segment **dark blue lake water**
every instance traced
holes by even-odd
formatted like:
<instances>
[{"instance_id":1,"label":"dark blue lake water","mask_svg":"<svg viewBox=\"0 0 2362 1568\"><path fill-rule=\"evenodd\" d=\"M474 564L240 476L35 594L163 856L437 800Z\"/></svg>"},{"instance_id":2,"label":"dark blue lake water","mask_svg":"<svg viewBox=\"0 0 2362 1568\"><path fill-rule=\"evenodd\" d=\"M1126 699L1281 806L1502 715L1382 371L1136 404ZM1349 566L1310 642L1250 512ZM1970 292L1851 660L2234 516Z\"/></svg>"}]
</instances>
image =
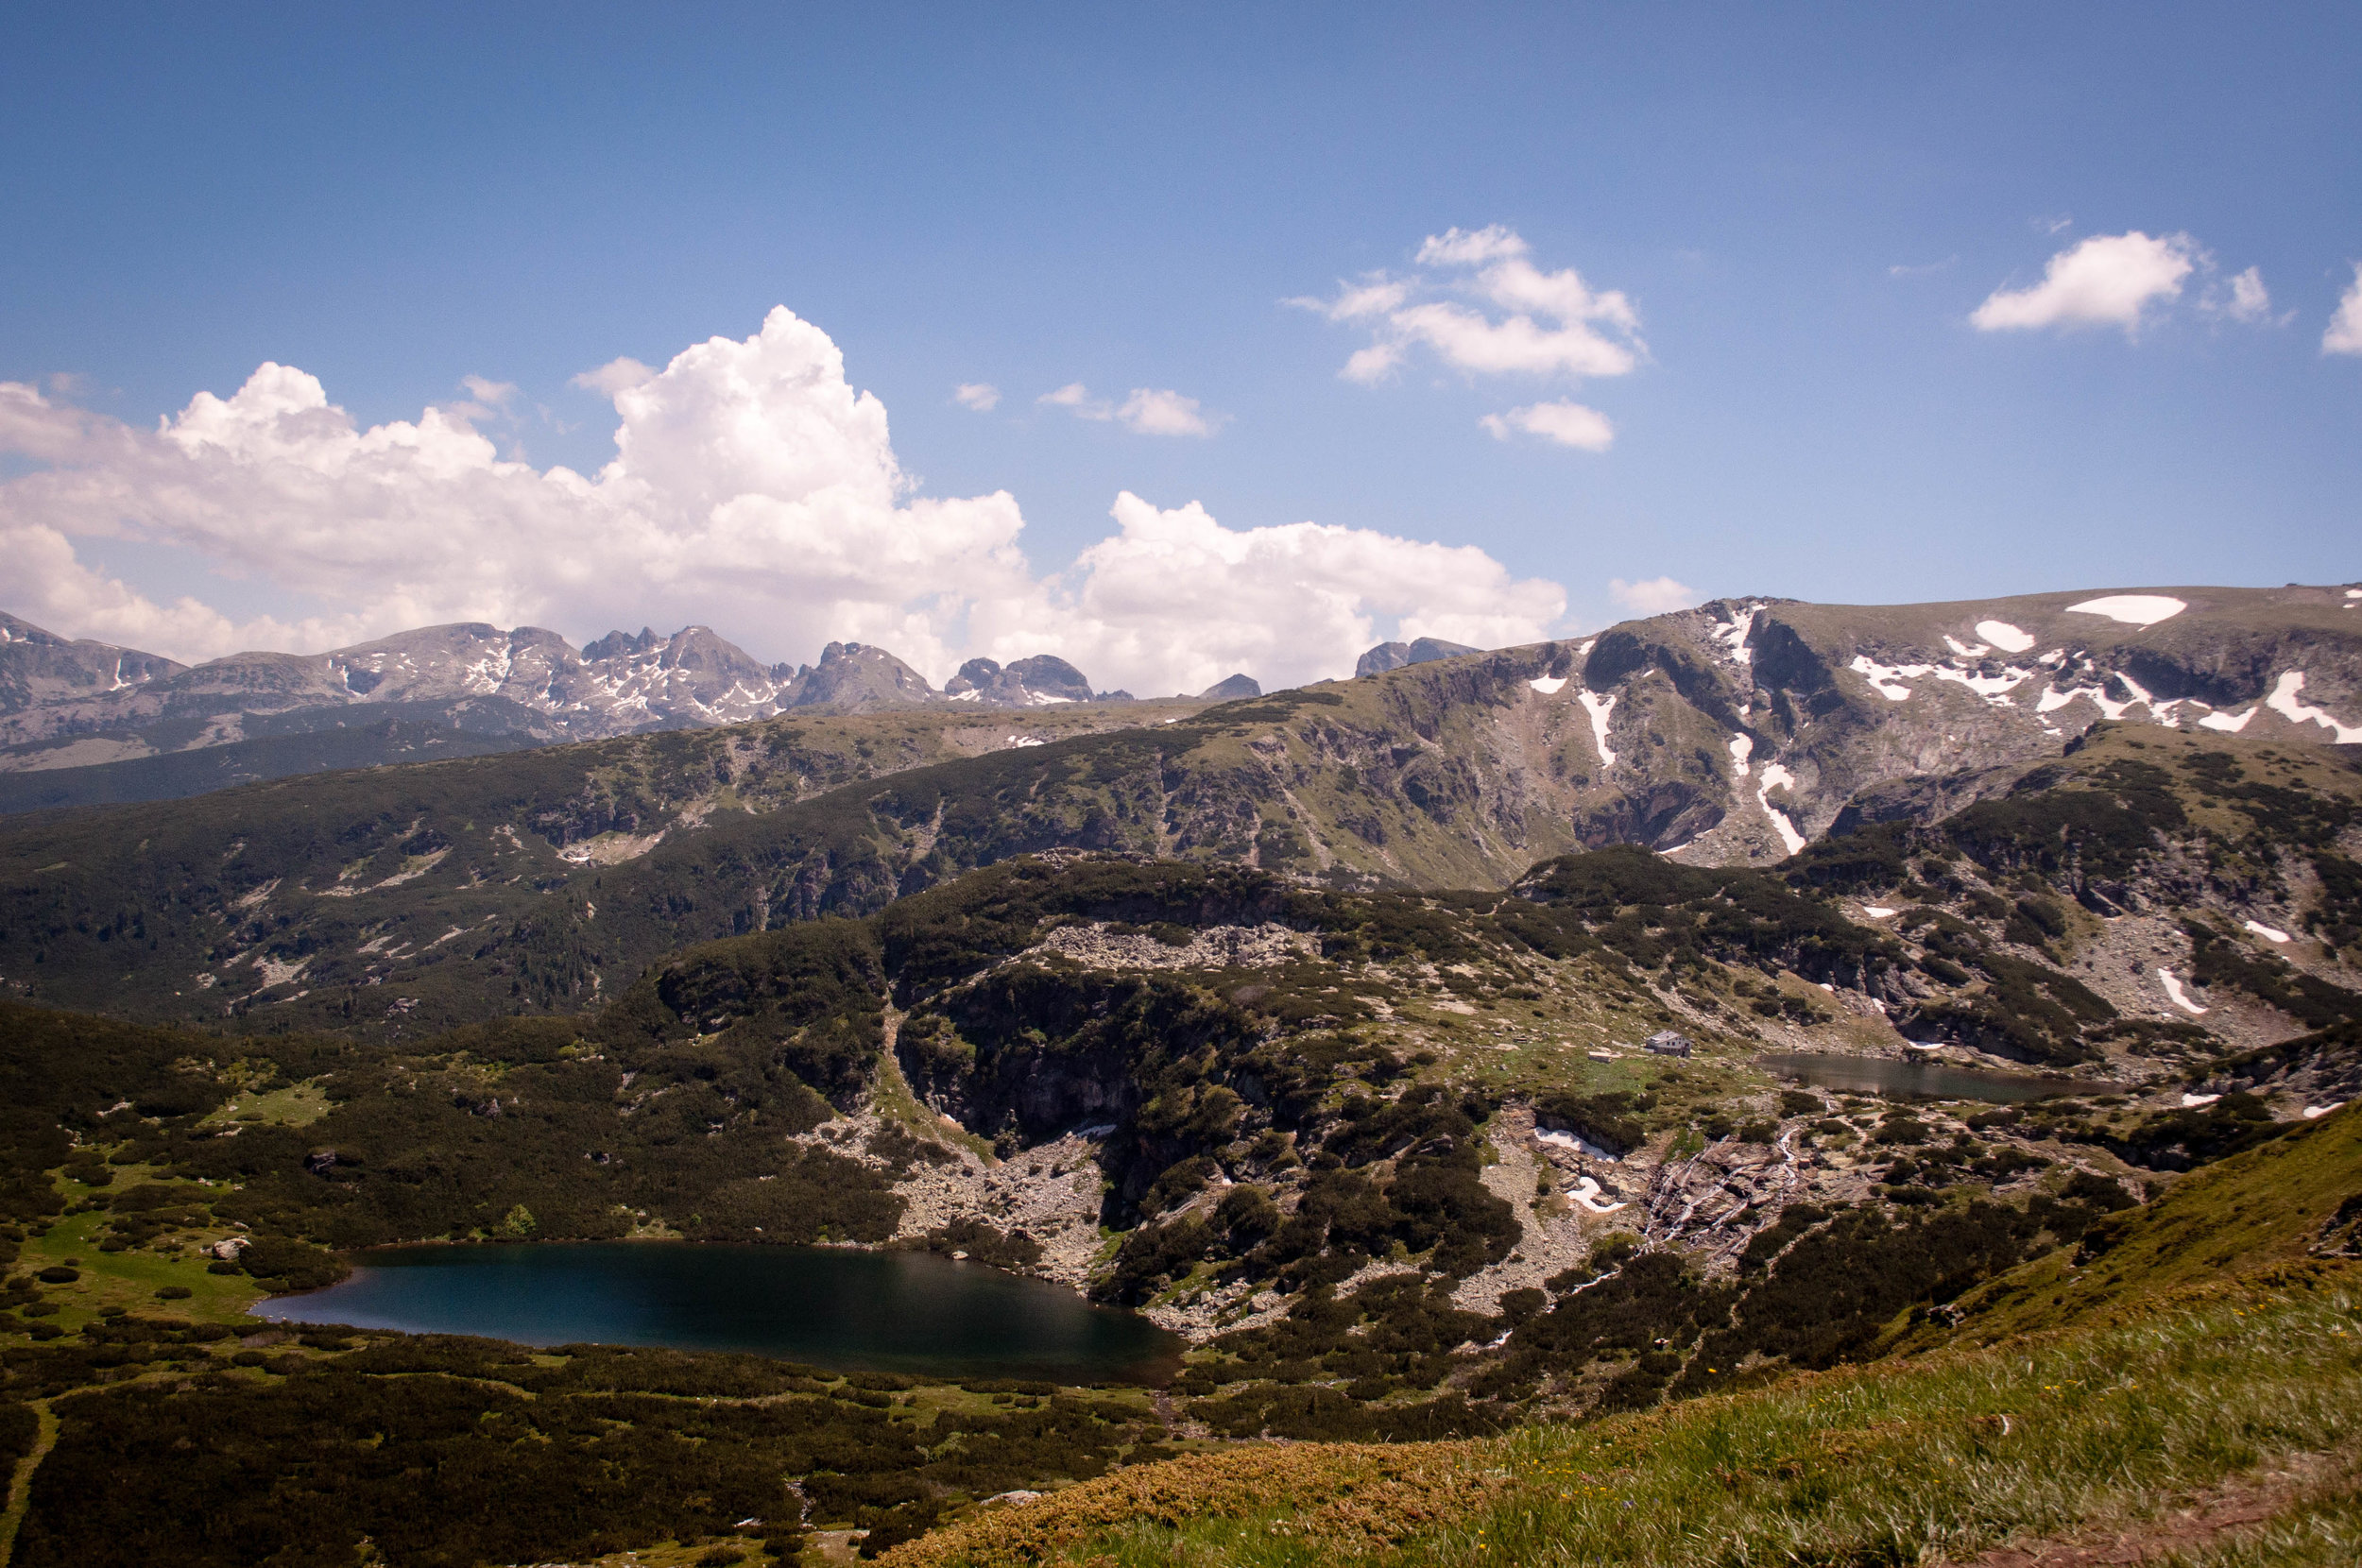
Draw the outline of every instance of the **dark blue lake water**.
<instances>
[{"instance_id":1,"label":"dark blue lake water","mask_svg":"<svg viewBox=\"0 0 2362 1568\"><path fill-rule=\"evenodd\" d=\"M397 1248L359 1254L351 1277L324 1290L265 1301L256 1313L271 1320L490 1337L528 1344L605 1343L752 1353L831 1369L888 1371L924 1375L1161 1383L1176 1370L1182 1341L1136 1314L1094 1305L1069 1289L975 1265L917 1253L642 1242Z\"/></svg>"},{"instance_id":2,"label":"dark blue lake water","mask_svg":"<svg viewBox=\"0 0 2362 1568\"><path fill-rule=\"evenodd\" d=\"M1805 1053L1769 1053L1756 1059L1769 1071L1816 1086L1848 1092L1942 1099L1970 1099L1994 1103L2021 1102L2070 1094L2107 1093L2122 1087L2109 1082L2046 1075L2014 1073L1907 1060Z\"/></svg>"}]
</instances>

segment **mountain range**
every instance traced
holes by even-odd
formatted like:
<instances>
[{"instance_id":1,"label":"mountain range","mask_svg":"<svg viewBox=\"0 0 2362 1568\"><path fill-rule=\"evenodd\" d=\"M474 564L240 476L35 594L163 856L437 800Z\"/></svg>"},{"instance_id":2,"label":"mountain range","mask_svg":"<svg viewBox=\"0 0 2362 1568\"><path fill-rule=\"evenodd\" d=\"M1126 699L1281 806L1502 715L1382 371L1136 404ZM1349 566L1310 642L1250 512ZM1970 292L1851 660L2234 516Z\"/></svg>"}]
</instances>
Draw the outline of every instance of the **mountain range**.
<instances>
[{"instance_id":1,"label":"mountain range","mask_svg":"<svg viewBox=\"0 0 2362 1568\"><path fill-rule=\"evenodd\" d=\"M1 1298L0 1442L63 1425L28 1506L36 1562L102 1552L104 1520L185 1517L183 1432L237 1431L241 1458L205 1471L206 1507L305 1539L306 1560L483 1556L448 1536L475 1475L571 1503L501 1524L503 1560L576 1560L670 1542L682 1560L1037 1562L1152 1518L1227 1561L1244 1518L1259 1543L1340 1535L1470 1561L1472 1522L1593 1542L1658 1525L1617 1507L1644 1476L1675 1521L1721 1508L1753 1558L1854 1563L1926 1560L1996 1539L1987 1505L2064 1530L2093 1496L2277 1519L2316 1493L2253 1489L2336 1453L2362 1363L2348 1336L2362 1275L2362 588L2146 588L1890 607L1733 599L1518 649L1378 648L1357 678L1228 700L1103 701L1062 661L971 662L947 696L841 704L0 820L0 1248L21 1261ZM337 1250L402 1242L628 1237L912 1248L1041 1276L1151 1315L1189 1345L1155 1399L1032 1384L842 1378L745 1362L330 1330L246 1350L226 1338L255 1293L334 1279ZM727 1492L616 1465L613 1433L654 1466L691 1415L703 1451L763 1456ZM400 1507L357 1481L269 1525L286 1474L399 1477ZM834 648L837 690L908 692L888 655ZM2167 1431L2195 1434L2172 1474L2125 1479ZM656 656L646 637L593 643L582 665ZM150 1558L204 1561L159 1522ZM391 651L362 678L421 679ZM164 1279L188 1318L148 1312Z\"/></svg>"},{"instance_id":2,"label":"mountain range","mask_svg":"<svg viewBox=\"0 0 2362 1568\"><path fill-rule=\"evenodd\" d=\"M857 913L1010 855L1067 848L1238 863L1334 888L1506 886L1540 859L1633 843L1690 865L1775 865L1833 833L1891 822L1931 824L2058 775L2068 746L2097 724L2347 764L2362 736L2361 594L2347 588L2183 589L1871 609L1727 600L1570 640L1430 660L1363 677L1213 705L1053 704L989 721L967 701L793 711L779 717L399 768L292 778L172 804L26 820L0 837L0 974L22 985L44 953L43 995L161 1016L217 1016L258 981L266 949L302 958L313 984L250 994L293 1019L330 1003L320 986L384 968L366 952L454 929L529 932L571 977L536 1004L563 1007L681 945L822 913ZM116 924L125 909L141 910L147 941L83 971L80 940L36 934L57 918ZM860 649L824 659L830 679L895 690L899 661Z\"/></svg>"},{"instance_id":3,"label":"mountain range","mask_svg":"<svg viewBox=\"0 0 2362 1568\"><path fill-rule=\"evenodd\" d=\"M172 797L294 773L490 753L662 729L725 725L811 708L845 714L951 701L992 709L1133 701L1126 691L1094 692L1080 670L1047 654L1007 665L972 658L941 692L892 652L855 642L829 642L815 665L765 665L702 625L671 634L612 632L577 650L551 631L465 623L429 627L320 655L241 654L192 667L135 650L61 637L0 612L0 810ZM1259 690L1249 677L1235 674L1205 696L1217 701Z\"/></svg>"},{"instance_id":4,"label":"mountain range","mask_svg":"<svg viewBox=\"0 0 2362 1568\"><path fill-rule=\"evenodd\" d=\"M737 723L814 706L851 711L943 700L946 696L889 651L859 643L830 642L814 666L765 665L702 625L671 634L612 632L577 650L553 631L467 623L431 627L319 655L241 654L190 668L155 656L91 641L69 641L15 618L0 614L0 742L20 758L27 745L44 745L52 767L65 755L91 760L245 739L255 721L356 708L400 710L460 729L516 733L541 741L599 738L648 729ZM967 700L1001 707L1093 699L1087 681L1063 660L1023 660L1004 673L988 660L971 661L952 689Z\"/></svg>"}]
</instances>

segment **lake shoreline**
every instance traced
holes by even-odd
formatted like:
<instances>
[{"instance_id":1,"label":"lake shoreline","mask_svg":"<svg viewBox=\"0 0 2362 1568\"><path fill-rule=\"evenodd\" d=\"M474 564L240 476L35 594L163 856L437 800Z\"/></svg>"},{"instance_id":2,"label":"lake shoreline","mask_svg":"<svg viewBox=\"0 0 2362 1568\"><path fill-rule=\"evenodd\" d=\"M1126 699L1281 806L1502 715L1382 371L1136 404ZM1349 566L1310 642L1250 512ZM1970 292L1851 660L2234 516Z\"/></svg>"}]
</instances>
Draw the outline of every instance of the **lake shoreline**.
<instances>
[{"instance_id":1,"label":"lake shoreline","mask_svg":"<svg viewBox=\"0 0 2362 1568\"><path fill-rule=\"evenodd\" d=\"M752 1355L824 1369L881 1372L949 1379L1012 1376L1072 1384L1113 1382L1159 1387L1176 1373L1189 1342L1145 1315L1094 1304L1058 1284L916 1249L838 1244L812 1246L644 1238L600 1241L437 1241L363 1249L347 1255L354 1272L323 1288L265 1298L248 1315L274 1324L332 1323L416 1334L474 1335L534 1346L590 1343Z\"/></svg>"}]
</instances>

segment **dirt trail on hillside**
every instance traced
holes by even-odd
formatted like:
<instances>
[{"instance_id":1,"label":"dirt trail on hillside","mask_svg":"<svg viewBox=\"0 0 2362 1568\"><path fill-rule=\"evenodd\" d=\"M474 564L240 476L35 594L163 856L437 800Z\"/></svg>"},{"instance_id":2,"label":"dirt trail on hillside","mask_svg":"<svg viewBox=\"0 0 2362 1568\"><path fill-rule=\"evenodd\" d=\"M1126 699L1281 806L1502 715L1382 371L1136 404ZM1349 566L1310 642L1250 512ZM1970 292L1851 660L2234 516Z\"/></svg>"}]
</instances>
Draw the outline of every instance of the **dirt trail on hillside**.
<instances>
[{"instance_id":1,"label":"dirt trail on hillside","mask_svg":"<svg viewBox=\"0 0 2362 1568\"><path fill-rule=\"evenodd\" d=\"M2229 1478L2218 1486L2180 1498L2175 1507L2159 1516L2091 1530L2067 1540L2031 1541L1995 1548L1959 1564L1959 1568L2133 1568L2175 1553L2196 1553L2273 1523L2308 1503L2328 1501L2351 1495L2362 1474L2362 1453L2350 1451L2338 1454L2293 1456L2269 1468Z\"/></svg>"},{"instance_id":2,"label":"dirt trail on hillside","mask_svg":"<svg viewBox=\"0 0 2362 1568\"><path fill-rule=\"evenodd\" d=\"M11 1477L4 1514L0 1512L0 1568L6 1568L12 1559L16 1539L28 1508L33 1475L57 1441L60 1426L46 1399L26 1402L38 1420L36 1442L19 1461Z\"/></svg>"}]
</instances>

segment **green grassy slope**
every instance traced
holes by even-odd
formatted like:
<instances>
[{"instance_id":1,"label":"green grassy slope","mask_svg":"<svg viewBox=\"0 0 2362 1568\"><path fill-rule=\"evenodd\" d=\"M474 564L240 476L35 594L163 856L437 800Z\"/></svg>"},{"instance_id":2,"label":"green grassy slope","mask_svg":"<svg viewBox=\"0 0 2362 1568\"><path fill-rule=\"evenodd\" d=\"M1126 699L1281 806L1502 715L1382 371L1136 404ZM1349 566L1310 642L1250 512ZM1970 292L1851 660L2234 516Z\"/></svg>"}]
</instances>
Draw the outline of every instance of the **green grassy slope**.
<instances>
[{"instance_id":1,"label":"green grassy slope","mask_svg":"<svg viewBox=\"0 0 2362 1568\"><path fill-rule=\"evenodd\" d=\"M1030 1563L1306 1565L1364 1560L1376 1550L1390 1563L1880 1564L1967 1560L2003 1543L2130 1536L2195 1562L2349 1563L2362 1544L2362 1263L2307 1253L2348 1250L2362 1200L2362 1115L2351 1110L2187 1179L2165 1201L2117 1216L2079 1266L2072 1248L2020 1267L1970 1296L1963 1327L1925 1326L1888 1358L1582 1424L1541 1423L1490 1442L1368 1449L1321 1443L1159 1464L1073 1488L1042 1504L975 1515L887 1555L895 1568ZM2208 1510L2238 1516L2238 1529L2215 1540ZM2075 1268L2098 1277L2082 1291L2062 1278Z\"/></svg>"},{"instance_id":2,"label":"green grassy slope","mask_svg":"<svg viewBox=\"0 0 2362 1568\"><path fill-rule=\"evenodd\" d=\"M1631 1564L1670 1568L1743 1563L1889 1564L1967 1561L2006 1543L2147 1535L2150 1550L2190 1549L2182 1562L2351 1563L2362 1543L2355 1465L2362 1457L2362 1270L2352 1268L2159 1315L2142 1324L1906 1366L1852 1369L1580 1427L1546 1426L1439 1454L1406 1446L1375 1464L1364 1452L1314 1445L1156 1465L1072 1488L1049 1501L980 1515L885 1555L890 1568L1070 1563L1125 1568L1190 1564L1278 1568L1378 1560L1393 1564ZM2236 1490L2250 1505L2247 1534L2210 1542L2207 1505Z\"/></svg>"},{"instance_id":3,"label":"green grassy slope","mask_svg":"<svg viewBox=\"0 0 2362 1568\"><path fill-rule=\"evenodd\" d=\"M2353 1233L2356 1211L2362 1211L2362 1110L2351 1106L2248 1151L2187 1175L2153 1202L2097 1222L2077 1245L2031 1261L1961 1296L1951 1318L1959 1326L1921 1325L1898 1341L1906 1351L1954 1341L1992 1345L2119 1314L2130 1304L2165 1291L2213 1285L2238 1271L2301 1260L2322 1252L2362 1256Z\"/></svg>"}]
</instances>

